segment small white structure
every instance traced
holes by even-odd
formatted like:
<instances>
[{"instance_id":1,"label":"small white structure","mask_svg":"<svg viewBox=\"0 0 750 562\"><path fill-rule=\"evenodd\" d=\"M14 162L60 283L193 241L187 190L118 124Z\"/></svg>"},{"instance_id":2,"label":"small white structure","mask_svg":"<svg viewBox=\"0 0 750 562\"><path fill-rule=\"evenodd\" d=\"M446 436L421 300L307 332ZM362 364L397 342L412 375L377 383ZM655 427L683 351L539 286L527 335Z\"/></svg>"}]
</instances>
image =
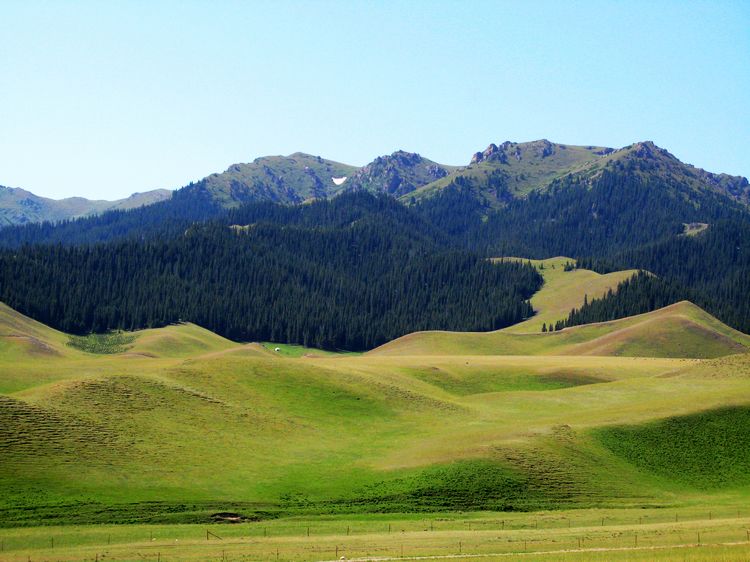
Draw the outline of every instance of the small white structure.
<instances>
[{"instance_id":1,"label":"small white structure","mask_svg":"<svg viewBox=\"0 0 750 562\"><path fill-rule=\"evenodd\" d=\"M339 186L343 184L347 179L347 177L345 176L343 177L337 178L333 177L331 178L333 182L336 186Z\"/></svg>"}]
</instances>

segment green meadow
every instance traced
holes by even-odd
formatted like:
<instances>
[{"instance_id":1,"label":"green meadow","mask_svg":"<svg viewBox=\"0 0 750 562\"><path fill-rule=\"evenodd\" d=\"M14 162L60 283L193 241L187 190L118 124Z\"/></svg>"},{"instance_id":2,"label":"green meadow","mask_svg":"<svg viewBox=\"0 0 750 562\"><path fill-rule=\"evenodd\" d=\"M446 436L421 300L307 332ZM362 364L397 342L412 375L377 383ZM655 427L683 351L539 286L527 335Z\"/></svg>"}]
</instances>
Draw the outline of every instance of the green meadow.
<instances>
[{"instance_id":1,"label":"green meadow","mask_svg":"<svg viewBox=\"0 0 750 562\"><path fill-rule=\"evenodd\" d=\"M567 258L540 261L546 284L532 301L538 315L523 324L492 333L425 332L407 335L365 354L338 354L273 343L237 344L192 324L101 336L71 337L0 306L0 560L206 560L317 560L482 555L486 559L591 560L737 560L750 556L747 529L750 524L750 340L686 301L649 314L542 334L541 322L558 320L585 298L600 295L634 272L600 275L583 270L563 271Z\"/></svg>"}]
</instances>

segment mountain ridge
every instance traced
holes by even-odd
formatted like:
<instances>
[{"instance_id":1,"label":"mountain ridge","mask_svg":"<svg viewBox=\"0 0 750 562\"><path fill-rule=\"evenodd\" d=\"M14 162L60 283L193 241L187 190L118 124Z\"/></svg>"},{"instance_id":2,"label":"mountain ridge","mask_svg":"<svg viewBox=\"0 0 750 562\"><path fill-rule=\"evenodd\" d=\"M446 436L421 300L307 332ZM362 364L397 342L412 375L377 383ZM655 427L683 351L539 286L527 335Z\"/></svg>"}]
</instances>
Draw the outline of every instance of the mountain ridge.
<instances>
[{"instance_id":1,"label":"mountain ridge","mask_svg":"<svg viewBox=\"0 0 750 562\"><path fill-rule=\"evenodd\" d=\"M110 210L123 210L132 209L170 199L173 191L163 189L159 189L143 192L136 192L125 198L114 200L92 200L81 197L71 197L60 199L54 199L40 196L21 188L0 186L0 226L23 224L34 222L55 222L87 216L104 212Z\"/></svg>"},{"instance_id":2,"label":"mountain ridge","mask_svg":"<svg viewBox=\"0 0 750 562\"><path fill-rule=\"evenodd\" d=\"M547 191L559 181L569 177L580 177L590 182L600 177L603 170L620 165L622 169L652 172L673 183L683 183L695 191L705 189L746 205L750 204L750 185L745 177L719 173L713 173L683 162L651 141L642 141L617 149L607 147L567 145L541 140L520 143L508 141L498 144L492 143L483 151L474 153L469 164L440 179L425 185L403 199L407 202L416 202L433 197L443 190L456 185L473 187L484 204L494 208L501 207L513 199L527 197L530 193Z\"/></svg>"},{"instance_id":3,"label":"mountain ridge","mask_svg":"<svg viewBox=\"0 0 750 562\"><path fill-rule=\"evenodd\" d=\"M474 153L466 166L452 166L438 163L415 153L399 150L389 155L379 156L365 166L359 167L300 152L284 156L264 156L247 163L234 163L222 172L213 173L174 191L160 190L133 194L128 198L111 202L71 198L56 201L40 197L19 188L0 188L0 226L49 221L55 222L117 210L125 210L169 200L175 192L182 203L192 199L200 206L214 207L218 211L260 201L292 205L333 197L345 191L362 190L391 195L408 204L429 200L452 188L469 188L482 206L492 209L502 208L515 199L526 198L533 192L547 192L560 182L572 179L590 184L600 178L605 171L626 172L661 181L684 193L713 193L746 206L750 205L750 185L745 177L712 172L684 163L651 141L641 141L618 149L588 145L566 145L541 139L536 141L491 143L484 151Z\"/></svg>"}]
</instances>

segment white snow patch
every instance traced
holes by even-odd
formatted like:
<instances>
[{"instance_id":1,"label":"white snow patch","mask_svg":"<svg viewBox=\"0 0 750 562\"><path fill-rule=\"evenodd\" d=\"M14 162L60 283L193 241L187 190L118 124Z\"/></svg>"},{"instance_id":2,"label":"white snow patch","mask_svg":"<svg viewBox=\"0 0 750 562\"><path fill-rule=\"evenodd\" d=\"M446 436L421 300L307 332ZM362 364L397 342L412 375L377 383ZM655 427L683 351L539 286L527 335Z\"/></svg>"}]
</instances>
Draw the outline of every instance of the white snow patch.
<instances>
[{"instance_id":1,"label":"white snow patch","mask_svg":"<svg viewBox=\"0 0 750 562\"><path fill-rule=\"evenodd\" d=\"M346 176L338 178L334 177L331 178L333 182L336 186L340 186L341 185L346 181L347 177Z\"/></svg>"}]
</instances>

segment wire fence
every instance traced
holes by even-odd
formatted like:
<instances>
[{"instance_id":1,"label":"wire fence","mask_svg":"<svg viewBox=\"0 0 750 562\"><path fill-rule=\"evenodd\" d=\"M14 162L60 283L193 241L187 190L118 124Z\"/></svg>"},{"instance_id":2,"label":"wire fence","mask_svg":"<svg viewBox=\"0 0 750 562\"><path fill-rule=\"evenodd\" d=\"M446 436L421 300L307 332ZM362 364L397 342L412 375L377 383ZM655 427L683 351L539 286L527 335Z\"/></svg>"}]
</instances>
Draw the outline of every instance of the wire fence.
<instances>
[{"instance_id":1,"label":"wire fence","mask_svg":"<svg viewBox=\"0 0 750 562\"><path fill-rule=\"evenodd\" d=\"M391 522L366 520L345 522L334 520L313 521L301 523L297 521L214 526L206 528L170 526L149 528L141 537L113 532L104 537L101 530L81 528L68 533L50 528L49 535L17 536L10 534L0 538L0 560L106 560L110 561L138 559L161 562L189 559L233 561L263 560L287 562L292 561L350 560L510 556L515 554L538 553L663 549L716 545L744 546L750 553L750 510L746 517L741 510L719 509L704 512L652 511L634 516L630 513L563 515L552 512L533 516L526 514L475 519L445 518ZM179 530L179 538L170 537Z\"/></svg>"}]
</instances>

